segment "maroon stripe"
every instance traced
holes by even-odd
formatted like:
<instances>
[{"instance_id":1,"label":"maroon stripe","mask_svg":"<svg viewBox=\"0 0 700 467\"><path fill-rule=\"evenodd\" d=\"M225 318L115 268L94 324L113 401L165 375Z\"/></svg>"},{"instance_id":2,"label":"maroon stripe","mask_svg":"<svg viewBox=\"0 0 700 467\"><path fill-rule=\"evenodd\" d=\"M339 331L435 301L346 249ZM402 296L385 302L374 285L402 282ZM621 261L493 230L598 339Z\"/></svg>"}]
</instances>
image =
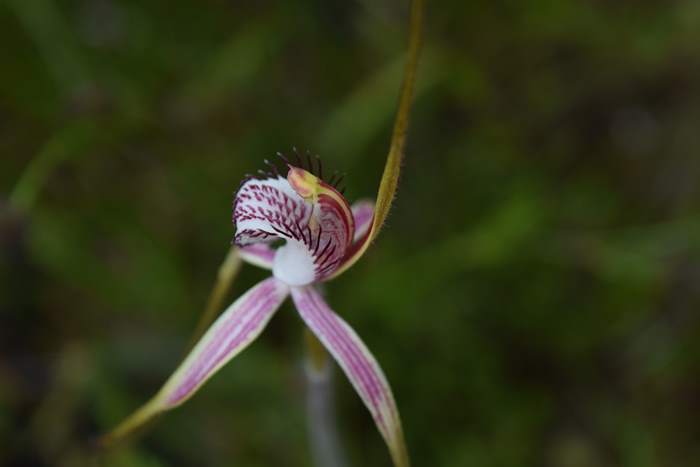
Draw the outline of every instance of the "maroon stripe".
<instances>
[{"instance_id":1,"label":"maroon stripe","mask_svg":"<svg viewBox=\"0 0 700 467\"><path fill-rule=\"evenodd\" d=\"M353 345L354 341L349 337L345 329L333 314L317 311L317 323L321 329L325 330L325 334L330 344L340 353L343 360L348 366L348 370L357 382L374 410L370 410L377 423L386 431L386 424L379 408L381 400L385 397L382 385L375 373L366 367L370 366L376 372L375 366L365 357L363 352Z\"/></svg>"},{"instance_id":2,"label":"maroon stripe","mask_svg":"<svg viewBox=\"0 0 700 467\"><path fill-rule=\"evenodd\" d=\"M253 319L248 320L244 325L242 329L223 351L218 348L214 356L210 358L205 364L198 365L196 375L189 375L185 382L178 388L169 401L172 403L176 403L186 396L202 382L220 362L230 355L231 351L254 330L267 315L268 310L267 306L274 301L268 300L261 305L266 308L257 311Z\"/></svg>"},{"instance_id":3,"label":"maroon stripe","mask_svg":"<svg viewBox=\"0 0 700 467\"><path fill-rule=\"evenodd\" d=\"M387 399L383 386L376 373L377 369L374 365L355 344L354 340L350 338L347 331L340 320L324 303L319 304L320 299L315 292L308 289L304 291L306 295L306 301L311 311L305 313L325 339L340 355L348 370L357 382L373 408L373 415L379 424L386 429L386 426L379 408L378 400ZM367 369L368 365L372 370Z\"/></svg>"},{"instance_id":4,"label":"maroon stripe","mask_svg":"<svg viewBox=\"0 0 700 467\"><path fill-rule=\"evenodd\" d=\"M356 344L345 328L340 320L335 316L331 310L326 307L326 313L320 310L321 306L317 302L318 298L314 294L310 293L311 298L315 302L318 309L318 316L322 321L326 323L336 339L335 343L350 353L354 369L357 370L365 376L364 381L369 382L368 395L375 405L380 396L384 397L384 393L382 385L375 373L367 369L368 366L376 371L375 367Z\"/></svg>"},{"instance_id":5,"label":"maroon stripe","mask_svg":"<svg viewBox=\"0 0 700 467\"><path fill-rule=\"evenodd\" d=\"M191 372L197 371L196 377L199 377L203 371L210 367L212 359L217 359L221 352L221 347L222 341L228 337L231 332L243 320L248 319L248 315L261 305L259 302L262 295L266 295L271 293L269 279L259 285L259 289L254 291L238 309L231 317L230 321L224 324L217 332L215 339L209 342L206 349L201 353L207 356L206 360L196 367L192 368ZM190 377L194 376L190 373Z\"/></svg>"},{"instance_id":6,"label":"maroon stripe","mask_svg":"<svg viewBox=\"0 0 700 467\"><path fill-rule=\"evenodd\" d=\"M205 358L189 368L183 382L168 399L170 404L176 403L186 396L224 359L254 330L258 327L260 323L274 308L274 304L279 302L279 298L274 294L276 290L275 279L271 278L258 285L259 289L254 291L241 306L231 319L218 330L216 336L202 352ZM231 332L243 321L245 321L243 327L222 351L221 347L224 340L230 337ZM261 296L266 296L264 300Z\"/></svg>"},{"instance_id":7,"label":"maroon stripe","mask_svg":"<svg viewBox=\"0 0 700 467\"><path fill-rule=\"evenodd\" d=\"M365 229L369 227L371 223L373 215L373 205L366 202L362 202L362 204L357 208L353 210L353 214L355 223L355 230L354 235L356 236L358 232Z\"/></svg>"}]
</instances>

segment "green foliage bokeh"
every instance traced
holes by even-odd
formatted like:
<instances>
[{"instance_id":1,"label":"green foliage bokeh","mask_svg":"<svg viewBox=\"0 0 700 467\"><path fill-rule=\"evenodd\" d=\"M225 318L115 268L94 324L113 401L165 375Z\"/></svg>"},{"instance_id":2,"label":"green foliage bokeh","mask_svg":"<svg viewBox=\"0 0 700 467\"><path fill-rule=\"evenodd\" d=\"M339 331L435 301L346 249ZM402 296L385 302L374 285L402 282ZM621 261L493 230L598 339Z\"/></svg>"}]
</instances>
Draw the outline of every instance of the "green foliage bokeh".
<instances>
[{"instance_id":1,"label":"green foliage bokeh","mask_svg":"<svg viewBox=\"0 0 700 467\"><path fill-rule=\"evenodd\" d=\"M695 0L662 1L427 1L426 37L405 163L395 205L379 240L353 269L326 287L329 302L360 334L381 363L394 389L415 466L482 467L693 466L700 462L698 407L700 388L700 54L700 4ZM325 167L344 172L350 200L374 196L386 155L404 60L407 1L229 1L7 0L0 5L0 249L0 465L94 465L90 442L152 396L180 359L232 237L231 202L243 174L262 168L262 160L295 147L320 154ZM99 459L106 466L309 466L303 404L301 322L286 304L257 343L226 367L187 404L161 418L140 439ZM388 466L388 453L367 412L340 373L336 373L340 428L351 466ZM247 266L232 292L239 295L266 274Z\"/></svg>"}]
</instances>

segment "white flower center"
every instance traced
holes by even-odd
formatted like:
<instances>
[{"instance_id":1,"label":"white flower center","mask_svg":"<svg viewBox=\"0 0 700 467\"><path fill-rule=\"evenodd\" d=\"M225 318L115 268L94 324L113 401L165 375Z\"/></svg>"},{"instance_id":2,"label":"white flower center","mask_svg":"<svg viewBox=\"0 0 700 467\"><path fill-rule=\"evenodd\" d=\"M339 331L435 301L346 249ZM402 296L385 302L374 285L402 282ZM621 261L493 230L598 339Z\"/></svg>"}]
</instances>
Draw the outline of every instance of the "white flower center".
<instances>
[{"instance_id":1,"label":"white flower center","mask_svg":"<svg viewBox=\"0 0 700 467\"><path fill-rule=\"evenodd\" d=\"M307 247L297 240L290 239L276 251L273 266L273 275L280 280L291 286L301 286L311 284L315 279L315 265L312 257Z\"/></svg>"}]
</instances>

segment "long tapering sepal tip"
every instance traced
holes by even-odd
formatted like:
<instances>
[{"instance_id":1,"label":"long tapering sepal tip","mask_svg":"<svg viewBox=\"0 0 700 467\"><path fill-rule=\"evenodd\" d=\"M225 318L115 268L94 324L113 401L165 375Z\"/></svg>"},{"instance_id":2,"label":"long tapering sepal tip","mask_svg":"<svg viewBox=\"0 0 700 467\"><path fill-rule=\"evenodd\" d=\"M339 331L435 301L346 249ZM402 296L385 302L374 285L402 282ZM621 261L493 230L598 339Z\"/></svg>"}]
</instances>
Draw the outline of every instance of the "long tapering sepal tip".
<instances>
[{"instance_id":1,"label":"long tapering sepal tip","mask_svg":"<svg viewBox=\"0 0 700 467\"><path fill-rule=\"evenodd\" d=\"M100 449L109 449L121 443L136 433L150 421L151 421L164 410L158 400L157 396L153 399L145 404L124 420L111 431L99 437L96 442L96 447Z\"/></svg>"},{"instance_id":2,"label":"long tapering sepal tip","mask_svg":"<svg viewBox=\"0 0 700 467\"><path fill-rule=\"evenodd\" d=\"M268 278L255 286L236 300L212 325L157 394L153 398L100 440L104 447L116 444L136 431L146 423L160 413L178 406L193 396L196 391L224 365L242 351L257 338L289 293L289 287L274 278Z\"/></svg>"}]
</instances>

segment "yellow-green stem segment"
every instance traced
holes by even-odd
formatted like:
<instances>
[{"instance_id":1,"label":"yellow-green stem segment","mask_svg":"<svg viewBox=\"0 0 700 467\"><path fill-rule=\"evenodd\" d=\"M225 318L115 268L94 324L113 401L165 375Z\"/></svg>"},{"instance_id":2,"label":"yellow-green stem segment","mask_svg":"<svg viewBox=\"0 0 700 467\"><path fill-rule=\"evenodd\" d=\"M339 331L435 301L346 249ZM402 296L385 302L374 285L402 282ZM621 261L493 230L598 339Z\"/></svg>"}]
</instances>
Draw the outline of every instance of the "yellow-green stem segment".
<instances>
[{"instance_id":1,"label":"yellow-green stem segment","mask_svg":"<svg viewBox=\"0 0 700 467\"><path fill-rule=\"evenodd\" d=\"M351 266L361 257L378 234L388 215L396 190L400 173L413 98L423 32L423 0L413 0L411 9L408 53L404 76L400 94L398 109L393 129L390 147L377 195L373 221L366 239L360 248L337 269L328 279L335 277L341 274Z\"/></svg>"},{"instance_id":2,"label":"yellow-green stem segment","mask_svg":"<svg viewBox=\"0 0 700 467\"><path fill-rule=\"evenodd\" d=\"M304 330L304 338L306 350L306 358L313 369L318 372L322 372L328 363L329 359L329 355L321 343L311 331L307 327Z\"/></svg>"},{"instance_id":3,"label":"yellow-green stem segment","mask_svg":"<svg viewBox=\"0 0 700 467\"><path fill-rule=\"evenodd\" d=\"M199 320L191 339L188 351L192 348L202 336L216 318L223 308L223 304L233 282L237 276L242 264L242 260L238 252L238 248L234 245L230 249L224 261L219 268L216 282L209 296L206 307Z\"/></svg>"}]
</instances>

